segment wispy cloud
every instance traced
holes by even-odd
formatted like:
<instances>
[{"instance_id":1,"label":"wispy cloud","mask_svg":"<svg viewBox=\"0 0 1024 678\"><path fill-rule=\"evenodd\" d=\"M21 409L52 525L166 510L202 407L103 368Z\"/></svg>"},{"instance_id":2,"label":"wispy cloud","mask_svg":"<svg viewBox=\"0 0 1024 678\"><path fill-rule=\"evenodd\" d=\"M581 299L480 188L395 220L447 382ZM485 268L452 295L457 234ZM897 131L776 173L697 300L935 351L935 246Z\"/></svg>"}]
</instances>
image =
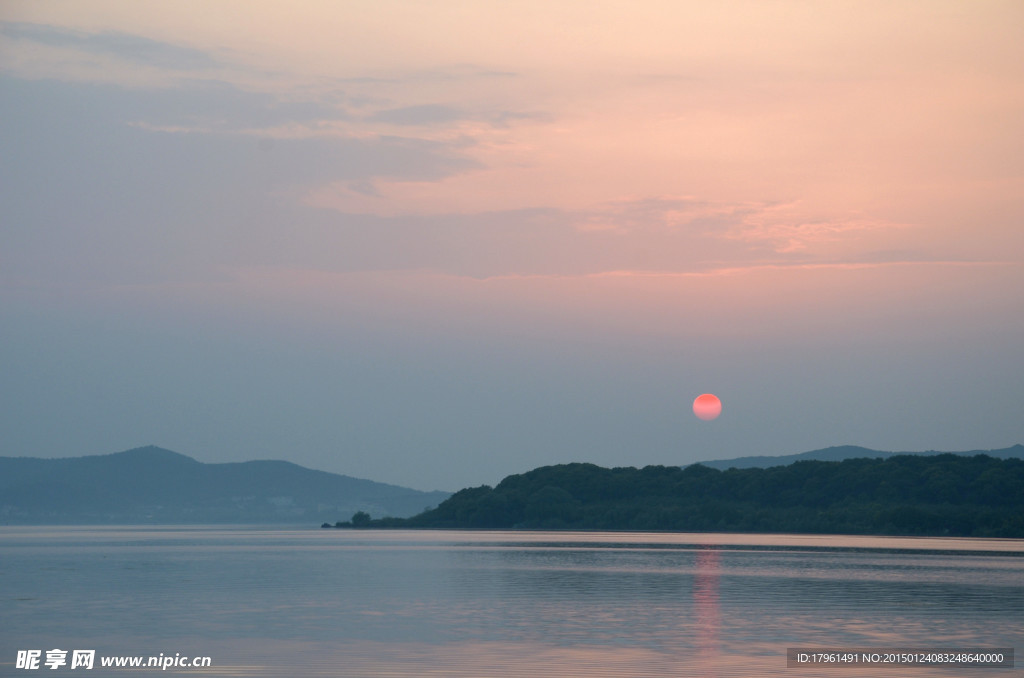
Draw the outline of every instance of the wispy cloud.
<instances>
[{"instance_id":1,"label":"wispy cloud","mask_svg":"<svg viewBox=\"0 0 1024 678\"><path fill-rule=\"evenodd\" d=\"M383 110L369 116L369 120L376 122L383 122L400 125L426 125L450 123L467 118L466 114L458 109L448 106L433 104L428 104Z\"/></svg>"},{"instance_id":2,"label":"wispy cloud","mask_svg":"<svg viewBox=\"0 0 1024 678\"><path fill-rule=\"evenodd\" d=\"M769 263L752 262L744 265L712 266L705 269L688 271L640 270L618 270L589 274L584 277L630 278L701 278L740 275L764 271L856 270L883 268L918 267L961 268L1021 267L1018 263L1010 261L972 261L911 259L895 260L885 261L849 261Z\"/></svg>"},{"instance_id":3,"label":"wispy cloud","mask_svg":"<svg viewBox=\"0 0 1024 678\"><path fill-rule=\"evenodd\" d=\"M617 200L598 204L589 209L571 212L575 227L582 232L609 232L623 235L647 233L699 232L714 233L735 223L749 214L761 210L763 206L751 204L733 204L717 203L692 196L658 196L643 198Z\"/></svg>"},{"instance_id":4,"label":"wispy cloud","mask_svg":"<svg viewBox=\"0 0 1024 678\"><path fill-rule=\"evenodd\" d=\"M368 75L335 78L340 84L380 84L401 85L448 82L472 80L507 80L521 77L517 72L484 68L471 64L457 64L444 67L439 67L431 69L410 69L394 70Z\"/></svg>"},{"instance_id":5,"label":"wispy cloud","mask_svg":"<svg viewBox=\"0 0 1024 678\"><path fill-rule=\"evenodd\" d=\"M108 56L138 64L182 71L211 69L223 65L220 61L208 52L190 47L117 31L88 32L78 31L42 24L18 22L1 22L0 33L10 39L33 42L52 47L73 49L94 54Z\"/></svg>"},{"instance_id":6,"label":"wispy cloud","mask_svg":"<svg viewBox=\"0 0 1024 678\"><path fill-rule=\"evenodd\" d=\"M394 108L383 109L367 115L364 119L371 123L383 123L404 126L453 126L466 121L481 122L497 127L504 127L517 120L532 120L540 118L535 114L513 111L489 111L479 112L457 107L439 104L423 104Z\"/></svg>"},{"instance_id":7,"label":"wispy cloud","mask_svg":"<svg viewBox=\"0 0 1024 678\"><path fill-rule=\"evenodd\" d=\"M809 252L816 246L844 241L872 231L889 231L906 228L907 224L901 224L886 220L868 218L860 215L824 215L811 213L797 202L777 205L765 205L744 214L740 222L723 233L722 237L742 242L767 245L774 251L781 254Z\"/></svg>"}]
</instances>

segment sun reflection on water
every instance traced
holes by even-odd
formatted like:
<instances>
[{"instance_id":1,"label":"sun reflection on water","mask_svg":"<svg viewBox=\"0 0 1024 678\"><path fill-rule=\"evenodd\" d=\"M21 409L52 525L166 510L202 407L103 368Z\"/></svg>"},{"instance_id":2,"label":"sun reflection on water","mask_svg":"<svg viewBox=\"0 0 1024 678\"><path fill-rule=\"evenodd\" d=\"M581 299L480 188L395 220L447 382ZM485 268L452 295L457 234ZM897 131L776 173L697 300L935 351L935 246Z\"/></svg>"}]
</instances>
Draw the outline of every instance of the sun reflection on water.
<instances>
[{"instance_id":1,"label":"sun reflection on water","mask_svg":"<svg viewBox=\"0 0 1024 678\"><path fill-rule=\"evenodd\" d=\"M720 643L719 636L721 625L721 611L719 601L720 561L720 550L704 546L698 550L696 560L696 569L693 582L693 594L698 630L697 644L699 652L698 656L701 675L707 678L718 678L717 668L720 658Z\"/></svg>"}]
</instances>

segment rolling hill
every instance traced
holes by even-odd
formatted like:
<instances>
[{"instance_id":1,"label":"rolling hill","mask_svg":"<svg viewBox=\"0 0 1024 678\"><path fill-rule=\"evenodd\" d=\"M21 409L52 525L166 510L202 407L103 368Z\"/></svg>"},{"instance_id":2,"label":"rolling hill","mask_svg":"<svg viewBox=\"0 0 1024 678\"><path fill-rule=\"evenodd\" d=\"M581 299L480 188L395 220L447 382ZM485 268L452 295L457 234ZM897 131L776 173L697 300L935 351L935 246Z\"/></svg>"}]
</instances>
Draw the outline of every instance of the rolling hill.
<instances>
[{"instance_id":1,"label":"rolling hill","mask_svg":"<svg viewBox=\"0 0 1024 678\"><path fill-rule=\"evenodd\" d=\"M0 457L0 524L209 523L309 523L363 511L375 516L411 516L448 498L448 492L426 492L310 469L286 461L253 461L237 463L207 464L169 450L151 446L105 455L52 459L15 457Z\"/></svg>"},{"instance_id":2,"label":"rolling hill","mask_svg":"<svg viewBox=\"0 0 1024 678\"><path fill-rule=\"evenodd\" d=\"M351 527L395 527L517 529L695 531L985 537L1020 538L1024 536L1024 460L1013 458L1000 459L981 454L973 456L947 454L932 455L893 455L884 459L854 458L837 461L800 460L785 466L720 470L701 465L602 468L593 464L577 463L548 466L506 477L497 485L462 489L431 511L406 519L363 520Z\"/></svg>"},{"instance_id":3,"label":"rolling hill","mask_svg":"<svg viewBox=\"0 0 1024 678\"><path fill-rule=\"evenodd\" d=\"M896 452L880 451L857 446L846 445L832 447L796 454L777 456L750 456L731 459L703 461L699 463L705 466L721 470L732 468L768 468L776 466L785 466L798 461L840 461L857 458L887 458L899 455L913 455L930 456L947 453L934 451L914 452ZM1000 459L1018 458L1024 460L1024 445L1018 444L1008 448L993 450L979 450L956 452L951 453L961 456L972 456L981 454Z\"/></svg>"}]
</instances>

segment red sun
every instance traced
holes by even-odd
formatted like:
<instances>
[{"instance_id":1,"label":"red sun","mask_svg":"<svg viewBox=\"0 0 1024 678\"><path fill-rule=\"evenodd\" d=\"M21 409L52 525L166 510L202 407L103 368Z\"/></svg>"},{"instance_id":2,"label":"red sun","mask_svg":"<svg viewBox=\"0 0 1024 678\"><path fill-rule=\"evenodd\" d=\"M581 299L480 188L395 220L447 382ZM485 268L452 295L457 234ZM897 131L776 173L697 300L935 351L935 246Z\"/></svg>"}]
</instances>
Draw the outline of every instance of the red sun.
<instances>
[{"instance_id":1,"label":"red sun","mask_svg":"<svg viewBox=\"0 0 1024 678\"><path fill-rule=\"evenodd\" d=\"M722 408L722 403L718 397L710 393L706 393L699 396L694 400L693 407L694 414L699 418L707 421L715 419L721 414Z\"/></svg>"}]
</instances>

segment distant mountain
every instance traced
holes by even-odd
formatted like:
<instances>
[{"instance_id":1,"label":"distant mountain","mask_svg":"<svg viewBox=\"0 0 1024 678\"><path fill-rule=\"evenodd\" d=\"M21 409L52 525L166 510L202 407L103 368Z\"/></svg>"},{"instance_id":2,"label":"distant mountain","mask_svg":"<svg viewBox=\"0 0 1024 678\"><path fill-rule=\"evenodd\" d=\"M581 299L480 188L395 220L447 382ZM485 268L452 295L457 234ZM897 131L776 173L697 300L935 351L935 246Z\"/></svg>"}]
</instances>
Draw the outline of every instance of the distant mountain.
<instances>
[{"instance_id":1,"label":"distant mountain","mask_svg":"<svg viewBox=\"0 0 1024 678\"><path fill-rule=\"evenodd\" d=\"M798 454L775 456L752 456L723 460L714 460L698 462L702 465L721 470L732 468L767 468L777 466L785 466L797 461L840 461L857 458L887 458L899 455L930 455L947 454L947 452L930 451L918 452L895 452L879 451L857 446L835 446ZM951 453L962 456L973 456L979 454L984 454L994 458L1006 459L1013 458L1024 459L1024 445L1018 444L1008 448L993 450L976 450Z\"/></svg>"},{"instance_id":2,"label":"distant mountain","mask_svg":"<svg viewBox=\"0 0 1024 678\"><path fill-rule=\"evenodd\" d=\"M0 524L206 523L317 522L327 519L333 521L361 510L375 517L412 515L443 502L451 493L422 491L309 469L284 461L253 461L237 463L206 464L169 450L151 446L113 454L56 459L0 457Z\"/></svg>"}]
</instances>

